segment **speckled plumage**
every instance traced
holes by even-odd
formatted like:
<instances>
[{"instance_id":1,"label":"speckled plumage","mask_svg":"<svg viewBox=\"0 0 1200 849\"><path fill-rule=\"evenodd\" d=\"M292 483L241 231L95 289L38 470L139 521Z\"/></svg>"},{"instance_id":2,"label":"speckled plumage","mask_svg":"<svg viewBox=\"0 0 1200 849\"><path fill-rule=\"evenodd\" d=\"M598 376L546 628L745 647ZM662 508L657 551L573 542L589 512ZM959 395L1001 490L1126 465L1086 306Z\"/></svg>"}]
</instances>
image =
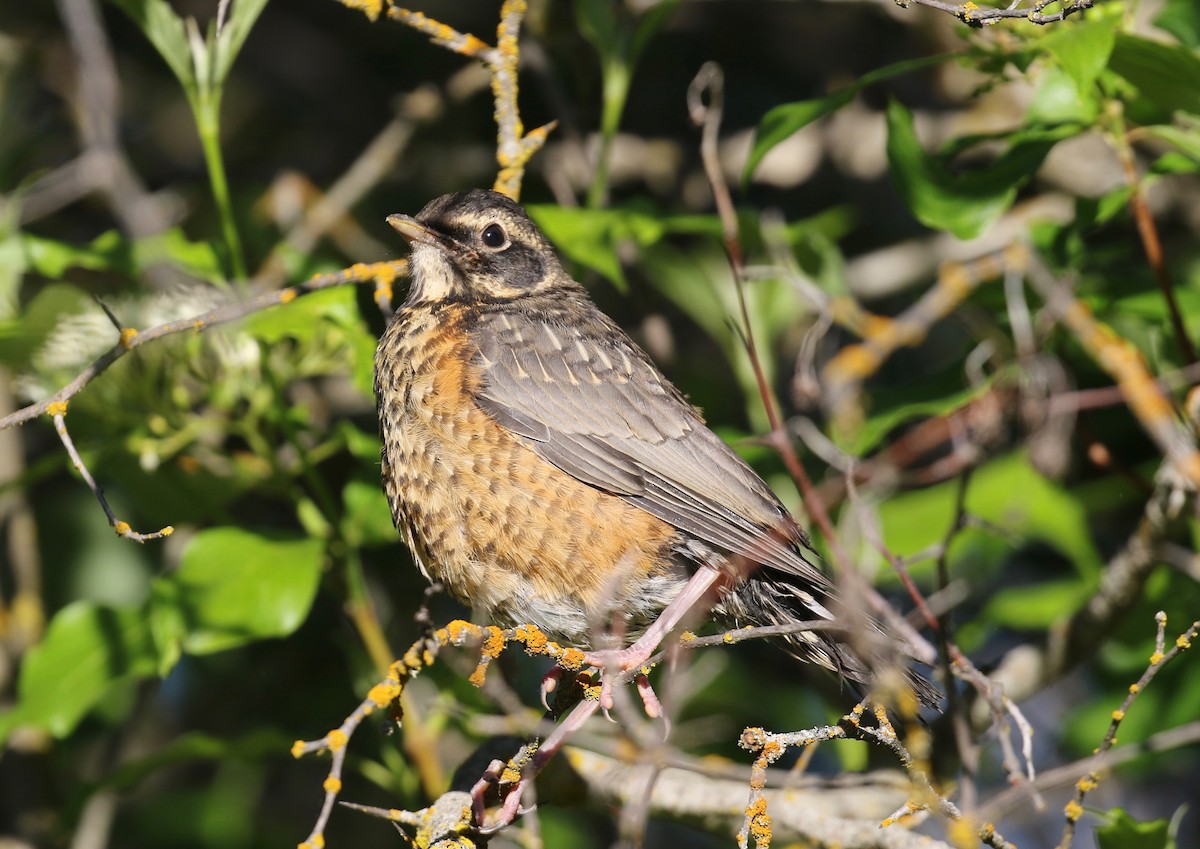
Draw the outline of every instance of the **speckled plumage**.
<instances>
[{"instance_id":1,"label":"speckled plumage","mask_svg":"<svg viewBox=\"0 0 1200 849\"><path fill-rule=\"evenodd\" d=\"M394 518L424 572L496 621L531 622L574 645L586 645L594 630L623 615L627 633L636 633L673 598L702 563L736 562L712 612L732 624L769 624L831 617L831 589L802 530L755 472L706 427L699 414L618 326L596 308L583 289L564 272L551 246L517 204L490 191L443 195L414 217L392 216L388 221L413 243L411 292L382 337L376 356L376 385L383 442L383 480ZM810 632L789 637L789 651L859 682L868 678L864 663L830 632Z\"/></svg>"}]
</instances>

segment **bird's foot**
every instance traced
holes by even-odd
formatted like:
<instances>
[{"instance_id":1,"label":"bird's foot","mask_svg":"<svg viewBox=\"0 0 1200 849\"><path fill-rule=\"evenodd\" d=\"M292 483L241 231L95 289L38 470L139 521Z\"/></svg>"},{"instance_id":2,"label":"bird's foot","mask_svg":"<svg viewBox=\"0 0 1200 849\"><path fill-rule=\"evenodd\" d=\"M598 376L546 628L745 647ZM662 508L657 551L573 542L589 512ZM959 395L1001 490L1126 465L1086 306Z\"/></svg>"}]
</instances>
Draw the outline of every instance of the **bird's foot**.
<instances>
[{"instance_id":1,"label":"bird's foot","mask_svg":"<svg viewBox=\"0 0 1200 849\"><path fill-rule=\"evenodd\" d=\"M525 781L523 777L514 782L506 782L503 777L508 765L503 761L497 759L492 761L485 772L472 788L470 792L476 832L481 835L494 834L513 822L516 818L532 811L532 807L524 808L520 804ZM498 787L502 798L502 804L489 823L487 817L487 794L492 787Z\"/></svg>"},{"instance_id":2,"label":"bird's foot","mask_svg":"<svg viewBox=\"0 0 1200 849\"><path fill-rule=\"evenodd\" d=\"M621 650L604 650L586 653L584 663L600 670L601 676L601 685L599 702L606 715L613 706L613 689L619 678L625 673L634 669L640 669L634 679L646 713L650 718L660 718L663 714L663 707L648 679L649 667L643 666L657 646L643 644L640 640L629 647Z\"/></svg>"}]
</instances>

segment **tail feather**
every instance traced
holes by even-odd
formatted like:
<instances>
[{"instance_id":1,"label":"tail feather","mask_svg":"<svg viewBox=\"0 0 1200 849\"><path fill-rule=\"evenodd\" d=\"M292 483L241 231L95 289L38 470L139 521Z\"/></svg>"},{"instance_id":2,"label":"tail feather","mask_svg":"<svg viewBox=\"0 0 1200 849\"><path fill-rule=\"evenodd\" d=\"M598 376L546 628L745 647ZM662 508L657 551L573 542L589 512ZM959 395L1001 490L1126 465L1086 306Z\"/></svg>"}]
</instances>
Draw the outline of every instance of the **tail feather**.
<instances>
[{"instance_id":1,"label":"tail feather","mask_svg":"<svg viewBox=\"0 0 1200 849\"><path fill-rule=\"evenodd\" d=\"M887 658L888 649L895 647L895 640L887 636L879 624L868 619L847 627L799 631L780 637L783 649L801 661L814 663L832 671L847 681L868 689L889 661L906 663L909 658L903 651L899 657ZM715 613L735 626L752 625L787 625L813 620L836 623L837 619L830 608L834 606L827 590L772 574L769 578L758 574L731 590L714 609ZM937 706L943 695L927 678L912 668L905 668L906 682L924 706ZM862 656L864 652L877 656L876 662L870 662Z\"/></svg>"}]
</instances>

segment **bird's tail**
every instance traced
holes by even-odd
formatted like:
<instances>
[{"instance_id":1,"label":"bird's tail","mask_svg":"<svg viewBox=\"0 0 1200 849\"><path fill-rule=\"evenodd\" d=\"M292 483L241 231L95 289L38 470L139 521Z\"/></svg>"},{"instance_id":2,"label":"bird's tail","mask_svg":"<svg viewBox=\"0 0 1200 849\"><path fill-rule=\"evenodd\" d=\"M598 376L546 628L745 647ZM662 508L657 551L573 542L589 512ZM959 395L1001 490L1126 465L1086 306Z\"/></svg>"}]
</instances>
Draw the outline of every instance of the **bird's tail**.
<instances>
[{"instance_id":1,"label":"bird's tail","mask_svg":"<svg viewBox=\"0 0 1200 849\"><path fill-rule=\"evenodd\" d=\"M797 630L778 636L783 649L799 660L818 664L861 688L869 689L877 685L880 674L891 666L902 665L906 682L923 706L937 706L943 695L926 677L909 666L910 655L872 619L860 615L855 622L835 615L836 604L825 589L815 587L799 579L759 575L735 588L721 600L715 612L735 626L750 625L770 625L787 626L806 621L829 623L813 630Z\"/></svg>"}]
</instances>

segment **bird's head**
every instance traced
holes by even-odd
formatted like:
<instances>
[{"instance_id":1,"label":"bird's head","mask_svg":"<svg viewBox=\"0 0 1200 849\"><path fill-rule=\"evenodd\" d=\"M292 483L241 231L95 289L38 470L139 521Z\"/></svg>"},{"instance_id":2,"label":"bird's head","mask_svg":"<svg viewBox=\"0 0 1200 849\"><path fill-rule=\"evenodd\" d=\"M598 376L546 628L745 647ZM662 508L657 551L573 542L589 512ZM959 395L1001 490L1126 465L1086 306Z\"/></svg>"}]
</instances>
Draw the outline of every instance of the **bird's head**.
<instances>
[{"instance_id":1,"label":"bird's head","mask_svg":"<svg viewBox=\"0 0 1200 849\"><path fill-rule=\"evenodd\" d=\"M387 218L388 223L412 244L410 262L411 287L406 304L437 302L445 300L480 301L509 300L558 286L573 284L564 272L552 246L521 207L503 194L482 190L446 194L428 203L415 217L395 213Z\"/></svg>"}]
</instances>

